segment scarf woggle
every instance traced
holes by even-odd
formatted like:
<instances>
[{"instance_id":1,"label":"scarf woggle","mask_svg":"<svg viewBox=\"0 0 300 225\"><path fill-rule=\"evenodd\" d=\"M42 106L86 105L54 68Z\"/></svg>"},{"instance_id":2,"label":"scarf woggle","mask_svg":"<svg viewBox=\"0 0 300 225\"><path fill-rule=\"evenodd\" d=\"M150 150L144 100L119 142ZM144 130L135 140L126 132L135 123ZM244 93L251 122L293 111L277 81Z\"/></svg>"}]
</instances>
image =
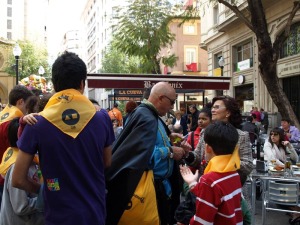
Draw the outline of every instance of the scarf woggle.
<instances>
[{"instance_id":1,"label":"scarf woggle","mask_svg":"<svg viewBox=\"0 0 300 225\"><path fill-rule=\"evenodd\" d=\"M74 138L76 138L79 134L84 128L95 114L96 110L93 104L83 95L78 91L74 89L69 89L62 91L55 94L51 97L44 110L39 114L59 129L64 133Z\"/></svg>"},{"instance_id":2,"label":"scarf woggle","mask_svg":"<svg viewBox=\"0 0 300 225\"><path fill-rule=\"evenodd\" d=\"M16 107L8 104L0 113L0 124L1 124L8 121L13 120L13 119L18 117L22 117L23 115L22 111L20 110Z\"/></svg>"},{"instance_id":3,"label":"scarf woggle","mask_svg":"<svg viewBox=\"0 0 300 225\"><path fill-rule=\"evenodd\" d=\"M223 173L235 171L240 168L240 158L238 152L238 146L236 146L234 150L233 154L223 155L214 156L209 162L204 172L204 174L208 173L209 172L214 172Z\"/></svg>"}]
</instances>

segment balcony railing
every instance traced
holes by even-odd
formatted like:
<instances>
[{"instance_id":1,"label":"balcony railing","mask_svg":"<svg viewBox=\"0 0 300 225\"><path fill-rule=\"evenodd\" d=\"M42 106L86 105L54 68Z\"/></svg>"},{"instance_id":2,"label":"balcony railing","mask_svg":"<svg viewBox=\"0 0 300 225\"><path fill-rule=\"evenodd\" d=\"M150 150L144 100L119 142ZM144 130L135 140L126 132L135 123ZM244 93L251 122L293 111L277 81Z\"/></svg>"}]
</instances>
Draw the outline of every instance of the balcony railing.
<instances>
[{"instance_id":1,"label":"balcony railing","mask_svg":"<svg viewBox=\"0 0 300 225\"><path fill-rule=\"evenodd\" d=\"M200 72L201 70L201 63L197 63L197 62L190 63L184 62L182 66L182 71L195 72Z\"/></svg>"}]
</instances>

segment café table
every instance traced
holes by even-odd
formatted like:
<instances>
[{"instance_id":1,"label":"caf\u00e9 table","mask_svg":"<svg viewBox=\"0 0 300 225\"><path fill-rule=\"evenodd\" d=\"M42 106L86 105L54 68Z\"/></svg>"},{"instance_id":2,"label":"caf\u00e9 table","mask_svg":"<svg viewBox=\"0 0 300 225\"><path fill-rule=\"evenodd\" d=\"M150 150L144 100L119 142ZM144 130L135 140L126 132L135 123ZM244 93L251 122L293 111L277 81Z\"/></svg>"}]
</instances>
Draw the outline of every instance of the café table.
<instances>
[{"instance_id":1,"label":"caf\u00e9 table","mask_svg":"<svg viewBox=\"0 0 300 225\"><path fill-rule=\"evenodd\" d=\"M255 212L256 194L256 190L257 180L260 180L260 183L262 191L262 224L265 225L266 223L266 217L267 211L289 212L290 213L300 213L300 211L289 210L276 207L271 207L269 204L272 200L269 199L269 194L268 185L270 181L274 181L282 183L293 183L297 184L298 189L299 188L300 178L300 176L296 175L285 176L283 172L273 172L267 171L265 172L261 171L253 170L251 174L250 173L251 189L251 206L252 204L251 220L252 224L256 224L255 221ZM292 206L298 205L298 200L297 198L296 204L292 204ZM276 201L274 201L276 205Z\"/></svg>"}]
</instances>

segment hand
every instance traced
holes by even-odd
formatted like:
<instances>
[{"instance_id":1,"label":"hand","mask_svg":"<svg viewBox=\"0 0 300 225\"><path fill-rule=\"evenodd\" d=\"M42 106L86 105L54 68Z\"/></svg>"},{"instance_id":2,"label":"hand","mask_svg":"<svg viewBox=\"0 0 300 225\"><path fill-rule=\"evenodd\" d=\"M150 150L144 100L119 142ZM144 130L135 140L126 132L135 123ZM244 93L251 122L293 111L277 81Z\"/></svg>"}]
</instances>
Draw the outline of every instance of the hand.
<instances>
[{"instance_id":1,"label":"hand","mask_svg":"<svg viewBox=\"0 0 300 225\"><path fill-rule=\"evenodd\" d=\"M25 115L23 118L23 122L27 123L25 124L33 125L37 123L37 119L34 117L40 114L36 113L30 113L32 114Z\"/></svg>"},{"instance_id":2,"label":"hand","mask_svg":"<svg viewBox=\"0 0 300 225\"><path fill-rule=\"evenodd\" d=\"M183 149L183 148L175 146L172 146L173 152L173 159L176 160L180 160L184 157L185 153Z\"/></svg>"},{"instance_id":3,"label":"hand","mask_svg":"<svg viewBox=\"0 0 300 225\"><path fill-rule=\"evenodd\" d=\"M180 148L181 147L182 147L185 153L184 155L185 157L189 155L188 154L192 149L191 145L185 140L186 141L181 142Z\"/></svg>"},{"instance_id":4,"label":"hand","mask_svg":"<svg viewBox=\"0 0 300 225\"><path fill-rule=\"evenodd\" d=\"M176 144L180 143L183 138L183 135L178 133L171 133L169 137L170 137L171 143L174 145L178 145Z\"/></svg>"},{"instance_id":5,"label":"hand","mask_svg":"<svg viewBox=\"0 0 300 225\"><path fill-rule=\"evenodd\" d=\"M184 181L189 185L194 182L197 182L199 174L199 170L196 170L196 172L194 175L188 166L184 166L180 165L180 172Z\"/></svg>"},{"instance_id":6,"label":"hand","mask_svg":"<svg viewBox=\"0 0 300 225\"><path fill-rule=\"evenodd\" d=\"M282 141L282 145L286 146L291 144L290 143L289 141L288 141Z\"/></svg>"},{"instance_id":7,"label":"hand","mask_svg":"<svg viewBox=\"0 0 300 225\"><path fill-rule=\"evenodd\" d=\"M291 133L286 133L286 135L290 140L291 134Z\"/></svg>"}]
</instances>

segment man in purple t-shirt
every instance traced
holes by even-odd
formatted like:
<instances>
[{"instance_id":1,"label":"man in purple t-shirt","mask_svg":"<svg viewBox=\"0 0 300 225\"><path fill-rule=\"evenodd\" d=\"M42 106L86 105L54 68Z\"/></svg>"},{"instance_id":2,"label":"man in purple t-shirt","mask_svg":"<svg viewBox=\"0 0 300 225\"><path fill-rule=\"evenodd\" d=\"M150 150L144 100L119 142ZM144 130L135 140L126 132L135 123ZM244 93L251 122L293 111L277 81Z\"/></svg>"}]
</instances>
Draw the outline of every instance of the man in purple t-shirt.
<instances>
[{"instance_id":1,"label":"man in purple t-shirt","mask_svg":"<svg viewBox=\"0 0 300 225\"><path fill-rule=\"evenodd\" d=\"M38 123L26 126L18 142L19 151L12 179L13 186L44 197L45 225L72 225L76 224L85 225L104 225L106 213L104 169L111 164L111 145L114 140L114 134L109 116L105 110L97 111L91 102L83 94L84 86L87 75L85 63L75 54L66 52L55 61L52 68L52 82L56 92L50 99L41 115L36 117ZM27 172L35 153L39 154L41 170L43 177L43 185L41 186L27 178Z\"/></svg>"}]
</instances>

